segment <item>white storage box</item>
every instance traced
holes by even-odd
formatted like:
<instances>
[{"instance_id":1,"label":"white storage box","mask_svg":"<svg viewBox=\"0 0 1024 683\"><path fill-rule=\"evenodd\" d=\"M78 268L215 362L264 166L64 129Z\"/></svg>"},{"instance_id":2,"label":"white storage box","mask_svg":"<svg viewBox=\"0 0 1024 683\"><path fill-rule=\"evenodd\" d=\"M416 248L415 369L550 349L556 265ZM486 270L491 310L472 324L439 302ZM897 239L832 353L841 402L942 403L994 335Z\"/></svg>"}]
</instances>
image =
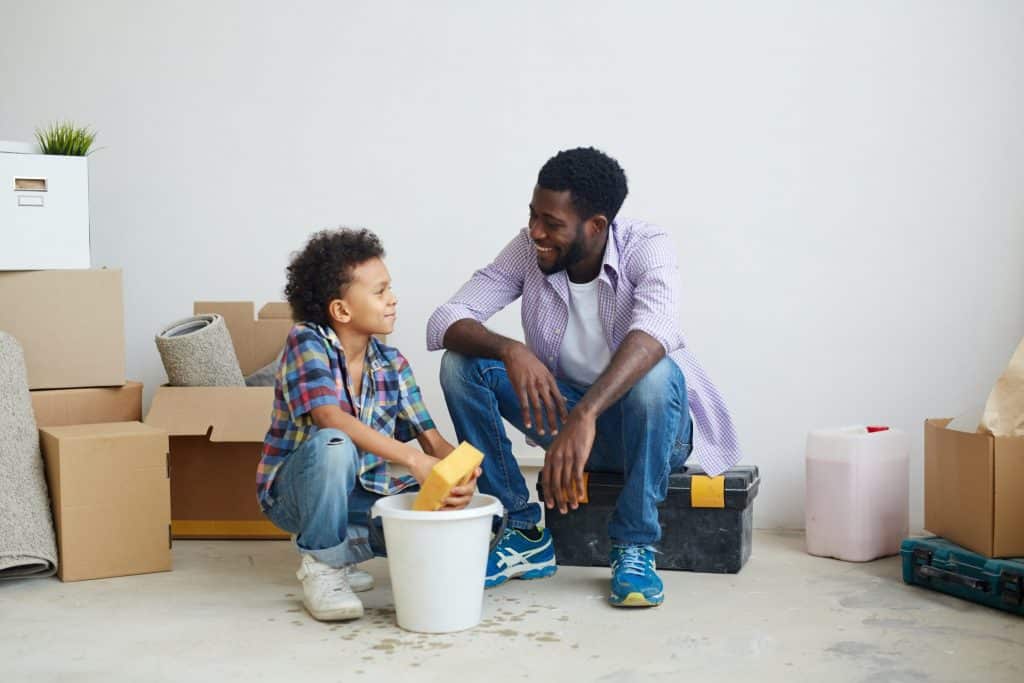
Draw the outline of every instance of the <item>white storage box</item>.
<instances>
[{"instance_id":1,"label":"white storage box","mask_svg":"<svg viewBox=\"0 0 1024 683\"><path fill-rule=\"evenodd\" d=\"M0 245L0 270L86 269L90 267L87 157L74 157L31 153L36 146L25 143L0 142Z\"/></svg>"}]
</instances>

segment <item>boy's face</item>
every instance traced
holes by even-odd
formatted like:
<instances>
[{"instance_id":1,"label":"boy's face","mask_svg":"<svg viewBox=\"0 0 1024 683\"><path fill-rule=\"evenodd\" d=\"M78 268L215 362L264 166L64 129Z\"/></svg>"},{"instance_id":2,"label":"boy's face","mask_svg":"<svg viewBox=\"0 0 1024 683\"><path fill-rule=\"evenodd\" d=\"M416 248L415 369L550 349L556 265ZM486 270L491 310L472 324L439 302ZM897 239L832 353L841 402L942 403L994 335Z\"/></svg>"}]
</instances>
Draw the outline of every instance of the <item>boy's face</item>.
<instances>
[{"instance_id":1,"label":"boy's face","mask_svg":"<svg viewBox=\"0 0 1024 683\"><path fill-rule=\"evenodd\" d=\"M397 300L391 288L391 281L389 273L383 261L376 257L359 264L353 268L351 281L340 299L331 302L330 309L332 319L354 330L368 335L392 333L395 325Z\"/></svg>"}]
</instances>

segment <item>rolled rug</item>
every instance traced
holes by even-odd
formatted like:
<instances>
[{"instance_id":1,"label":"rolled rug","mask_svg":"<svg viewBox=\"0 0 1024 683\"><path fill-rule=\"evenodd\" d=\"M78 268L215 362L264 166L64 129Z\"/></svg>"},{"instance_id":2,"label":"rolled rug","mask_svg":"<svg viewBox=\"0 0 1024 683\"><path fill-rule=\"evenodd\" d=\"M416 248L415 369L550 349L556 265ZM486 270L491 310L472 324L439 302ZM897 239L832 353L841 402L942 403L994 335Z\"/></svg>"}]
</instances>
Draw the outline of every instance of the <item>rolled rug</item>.
<instances>
[{"instance_id":1,"label":"rolled rug","mask_svg":"<svg viewBox=\"0 0 1024 683\"><path fill-rule=\"evenodd\" d=\"M56 573L58 556L48 491L35 418L31 402L23 351L14 337L0 331L0 473L0 579L7 579L51 576Z\"/></svg>"},{"instance_id":2,"label":"rolled rug","mask_svg":"<svg viewBox=\"0 0 1024 683\"><path fill-rule=\"evenodd\" d=\"M154 338L171 386L246 386L230 335L223 317L217 314L204 314L177 321L164 329Z\"/></svg>"}]
</instances>

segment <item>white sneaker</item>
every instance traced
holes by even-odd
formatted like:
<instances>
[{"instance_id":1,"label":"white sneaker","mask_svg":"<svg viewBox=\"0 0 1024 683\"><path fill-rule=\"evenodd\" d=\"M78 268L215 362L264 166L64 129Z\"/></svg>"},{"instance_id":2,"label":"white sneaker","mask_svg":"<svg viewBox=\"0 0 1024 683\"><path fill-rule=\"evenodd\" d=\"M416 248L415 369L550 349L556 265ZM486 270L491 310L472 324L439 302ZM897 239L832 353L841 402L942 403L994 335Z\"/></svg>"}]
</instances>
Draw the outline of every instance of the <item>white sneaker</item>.
<instances>
[{"instance_id":1,"label":"white sneaker","mask_svg":"<svg viewBox=\"0 0 1024 683\"><path fill-rule=\"evenodd\" d=\"M372 575L364 571L357 568L354 565L347 568L348 581L352 591L357 593L372 590L374 587L374 580Z\"/></svg>"},{"instance_id":2,"label":"white sneaker","mask_svg":"<svg viewBox=\"0 0 1024 683\"><path fill-rule=\"evenodd\" d=\"M365 592L373 589L375 585L373 577L367 572L360 570L354 565L347 568L349 584L354 593ZM292 533L290 536L293 545L296 541L296 534Z\"/></svg>"},{"instance_id":3,"label":"white sneaker","mask_svg":"<svg viewBox=\"0 0 1024 683\"><path fill-rule=\"evenodd\" d=\"M313 617L322 621L346 620L360 618L364 612L362 602L354 593L349 581L349 571L348 567L334 568L318 561L310 555L304 553L296 576L303 584L303 604Z\"/></svg>"}]
</instances>

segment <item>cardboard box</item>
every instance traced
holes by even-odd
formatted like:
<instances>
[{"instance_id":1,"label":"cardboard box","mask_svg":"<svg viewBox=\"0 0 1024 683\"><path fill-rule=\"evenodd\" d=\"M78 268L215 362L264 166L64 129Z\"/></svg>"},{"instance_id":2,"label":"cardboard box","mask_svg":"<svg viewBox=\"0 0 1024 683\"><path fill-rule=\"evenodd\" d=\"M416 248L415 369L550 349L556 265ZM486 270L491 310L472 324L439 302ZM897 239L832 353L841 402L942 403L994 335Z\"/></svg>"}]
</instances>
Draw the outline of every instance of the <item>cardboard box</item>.
<instances>
[{"instance_id":1,"label":"cardboard box","mask_svg":"<svg viewBox=\"0 0 1024 683\"><path fill-rule=\"evenodd\" d=\"M230 333L243 376L248 376L275 360L282 351L285 340L293 325L290 306L285 302L270 302L263 306L258 313L258 317L254 316L255 306L253 302L223 302L202 301L194 303L193 315L208 314L220 314L224 319Z\"/></svg>"},{"instance_id":2,"label":"cardboard box","mask_svg":"<svg viewBox=\"0 0 1024 683\"><path fill-rule=\"evenodd\" d=\"M145 419L146 423L168 430L170 438L172 532L175 538L288 538L288 534L275 527L263 514L257 503L256 472L273 404L273 387L162 387L157 390ZM288 303L276 302L265 305L256 317L253 302L195 302L194 313L218 313L225 318L243 373L247 375L276 360L293 325Z\"/></svg>"},{"instance_id":3,"label":"cardboard box","mask_svg":"<svg viewBox=\"0 0 1024 683\"><path fill-rule=\"evenodd\" d=\"M171 570L169 481L167 464L168 438L165 431L137 422L122 422L91 425L52 427L40 430L59 552L58 574L64 582Z\"/></svg>"},{"instance_id":4,"label":"cardboard box","mask_svg":"<svg viewBox=\"0 0 1024 683\"><path fill-rule=\"evenodd\" d=\"M143 385L138 382L130 381L119 387L36 390L30 393L37 426L41 428L59 426L116 422L142 422L142 405Z\"/></svg>"},{"instance_id":5,"label":"cardboard box","mask_svg":"<svg viewBox=\"0 0 1024 683\"><path fill-rule=\"evenodd\" d=\"M90 242L88 196L88 157L79 157L39 154L35 145L0 142L0 245L0 270L90 268Z\"/></svg>"},{"instance_id":6,"label":"cardboard box","mask_svg":"<svg viewBox=\"0 0 1024 683\"><path fill-rule=\"evenodd\" d=\"M262 513L257 502L256 473L273 403L273 387L159 387L146 416L146 423L166 429L170 436L171 499L172 531L174 538L288 538L288 534L275 527Z\"/></svg>"},{"instance_id":7,"label":"cardboard box","mask_svg":"<svg viewBox=\"0 0 1024 683\"><path fill-rule=\"evenodd\" d=\"M927 530L973 551L992 557L1024 557L1024 438L994 437L990 434L965 432L947 429L950 419L928 419L925 424L925 526Z\"/></svg>"},{"instance_id":8,"label":"cardboard box","mask_svg":"<svg viewBox=\"0 0 1024 683\"><path fill-rule=\"evenodd\" d=\"M122 386L125 382L125 335L121 270L94 269L0 272L0 328L16 338L24 350L30 389L42 389L111 386Z\"/></svg>"}]
</instances>

